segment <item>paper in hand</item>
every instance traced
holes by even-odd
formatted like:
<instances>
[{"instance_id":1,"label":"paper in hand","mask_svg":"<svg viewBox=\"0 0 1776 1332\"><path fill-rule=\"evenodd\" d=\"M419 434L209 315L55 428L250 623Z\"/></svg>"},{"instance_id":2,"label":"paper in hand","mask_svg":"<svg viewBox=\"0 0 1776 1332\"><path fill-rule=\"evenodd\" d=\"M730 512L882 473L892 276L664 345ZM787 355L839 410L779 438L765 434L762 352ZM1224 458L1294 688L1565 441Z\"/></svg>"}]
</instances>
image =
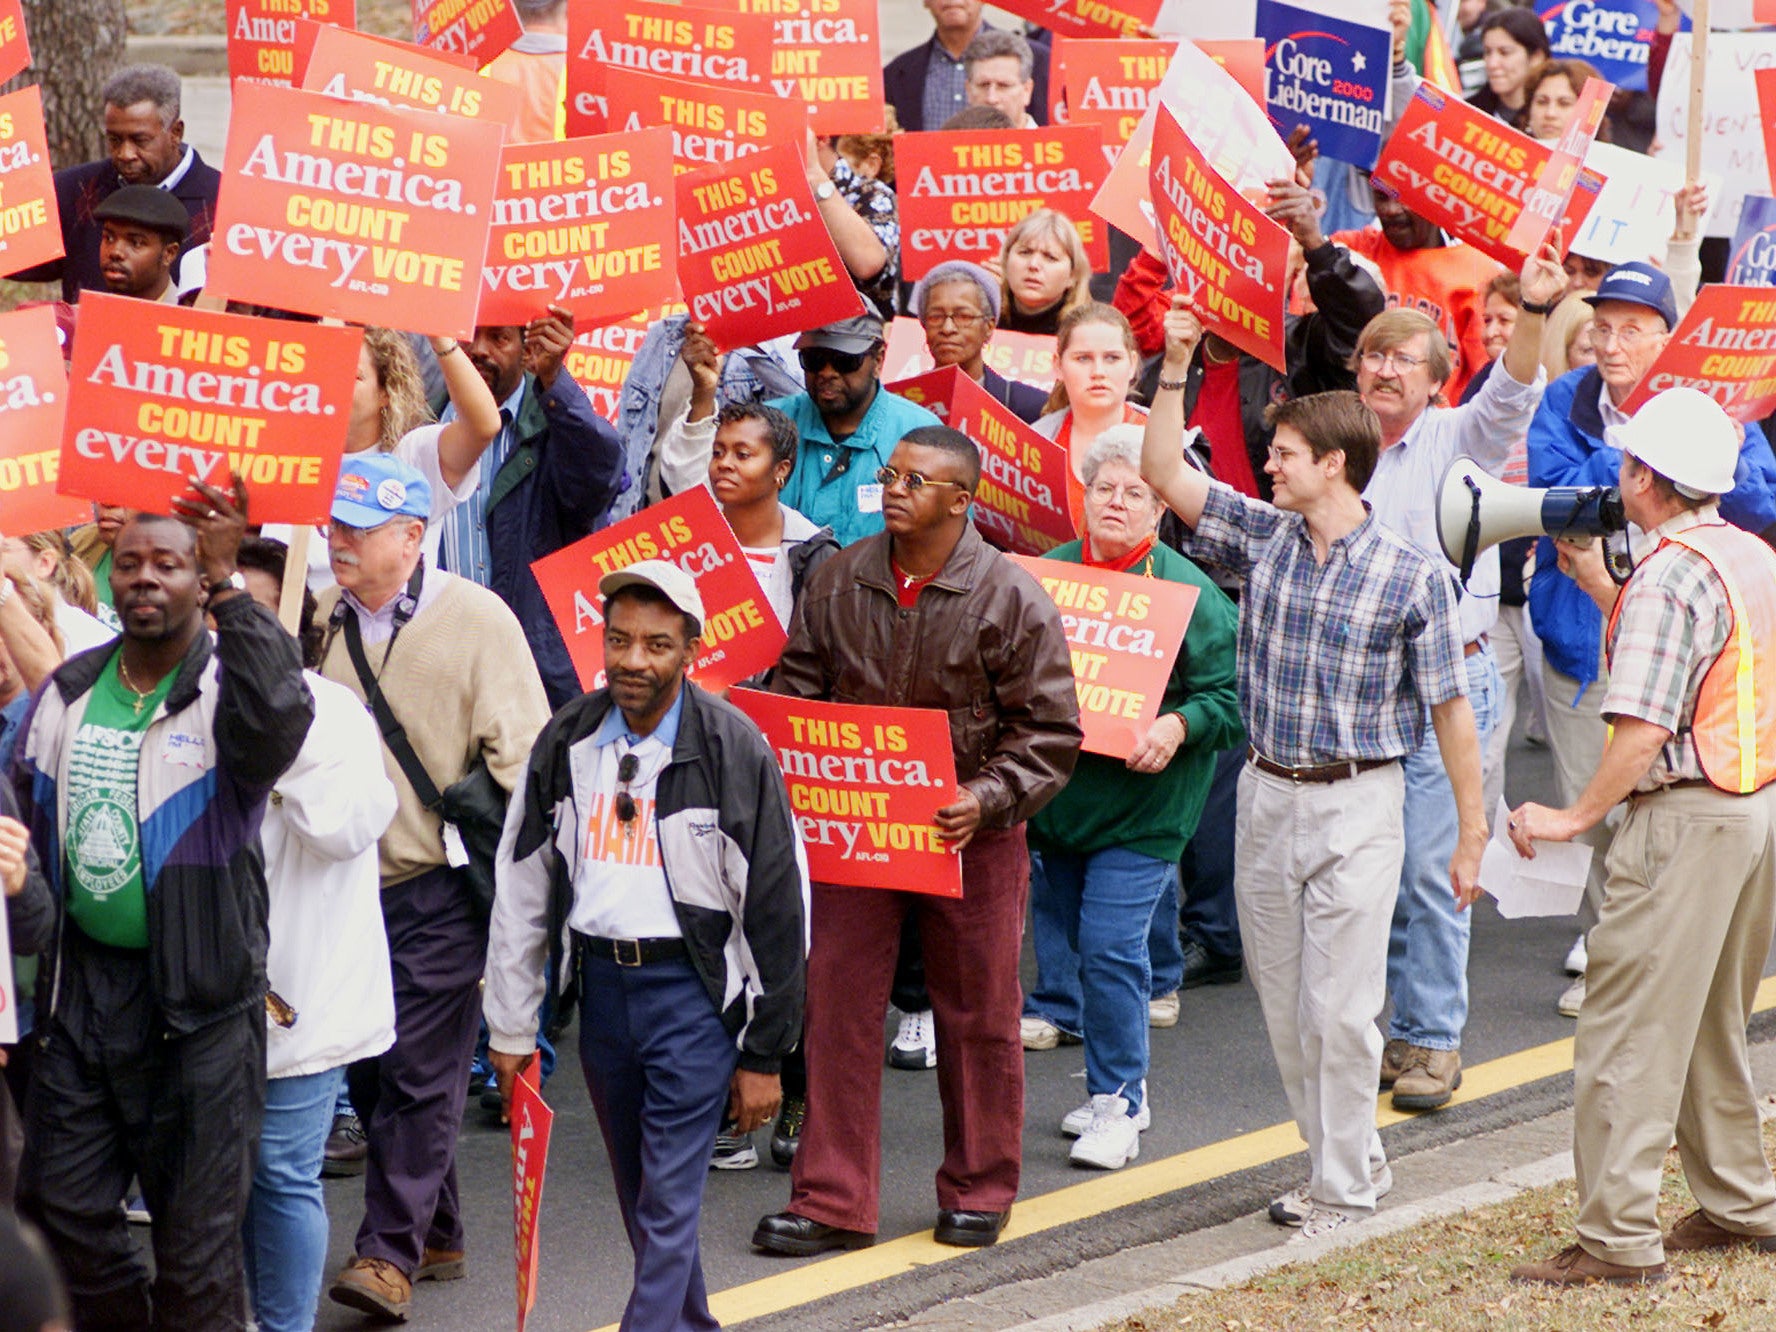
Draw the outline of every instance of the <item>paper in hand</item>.
<instances>
[{"instance_id":1,"label":"paper in hand","mask_svg":"<svg viewBox=\"0 0 1776 1332\"><path fill-rule=\"evenodd\" d=\"M1589 845L1535 840L1535 859L1521 857L1509 836L1510 809L1502 798L1495 813L1492 838L1484 851L1480 869L1480 886L1495 899L1500 915L1508 919L1575 914L1581 902L1593 852Z\"/></svg>"}]
</instances>

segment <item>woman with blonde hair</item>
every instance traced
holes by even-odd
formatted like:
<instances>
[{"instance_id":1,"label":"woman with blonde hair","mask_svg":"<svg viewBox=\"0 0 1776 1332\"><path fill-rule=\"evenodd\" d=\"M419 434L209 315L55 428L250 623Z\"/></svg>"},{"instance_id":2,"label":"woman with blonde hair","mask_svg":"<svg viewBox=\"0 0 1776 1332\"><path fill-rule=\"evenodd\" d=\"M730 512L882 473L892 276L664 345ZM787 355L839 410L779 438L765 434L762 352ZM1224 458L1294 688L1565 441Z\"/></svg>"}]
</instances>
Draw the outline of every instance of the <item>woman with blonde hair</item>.
<instances>
[{"instance_id":1,"label":"woman with blonde hair","mask_svg":"<svg viewBox=\"0 0 1776 1332\"><path fill-rule=\"evenodd\" d=\"M1039 208L1025 216L1007 233L998 263L1002 289L1000 328L1016 332L1056 334L1062 317L1092 300L1089 288L1092 270L1076 227L1065 215L1051 208Z\"/></svg>"},{"instance_id":2,"label":"woman with blonde hair","mask_svg":"<svg viewBox=\"0 0 1776 1332\"><path fill-rule=\"evenodd\" d=\"M0 567L22 590L30 581L42 586L67 656L112 641L115 633L96 617L97 594L94 576L84 563L75 557L67 537L61 531L52 530L6 538L0 544Z\"/></svg>"},{"instance_id":3,"label":"woman with blonde hair","mask_svg":"<svg viewBox=\"0 0 1776 1332\"><path fill-rule=\"evenodd\" d=\"M1085 518L1083 461L1097 438L1115 424L1145 422L1146 410L1126 400L1141 365L1135 335L1126 317L1113 306L1089 301L1075 307L1059 320L1056 332L1056 380L1047 404L1047 412L1034 423L1036 431L1060 444L1068 451L1067 497L1076 532Z\"/></svg>"}]
</instances>

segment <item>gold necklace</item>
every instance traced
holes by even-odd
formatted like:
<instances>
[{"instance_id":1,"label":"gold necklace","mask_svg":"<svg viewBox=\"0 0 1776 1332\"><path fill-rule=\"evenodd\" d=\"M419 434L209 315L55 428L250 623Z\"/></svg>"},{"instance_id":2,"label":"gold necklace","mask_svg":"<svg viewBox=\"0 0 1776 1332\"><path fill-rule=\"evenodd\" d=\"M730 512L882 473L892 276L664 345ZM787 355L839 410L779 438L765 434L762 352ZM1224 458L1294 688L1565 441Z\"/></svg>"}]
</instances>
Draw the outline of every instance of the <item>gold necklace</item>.
<instances>
[{"instance_id":1,"label":"gold necklace","mask_svg":"<svg viewBox=\"0 0 1776 1332\"><path fill-rule=\"evenodd\" d=\"M136 697L133 706L133 715L140 716L143 707L152 690L148 691L139 690L133 683L125 664L121 650L117 659L119 679Z\"/></svg>"}]
</instances>

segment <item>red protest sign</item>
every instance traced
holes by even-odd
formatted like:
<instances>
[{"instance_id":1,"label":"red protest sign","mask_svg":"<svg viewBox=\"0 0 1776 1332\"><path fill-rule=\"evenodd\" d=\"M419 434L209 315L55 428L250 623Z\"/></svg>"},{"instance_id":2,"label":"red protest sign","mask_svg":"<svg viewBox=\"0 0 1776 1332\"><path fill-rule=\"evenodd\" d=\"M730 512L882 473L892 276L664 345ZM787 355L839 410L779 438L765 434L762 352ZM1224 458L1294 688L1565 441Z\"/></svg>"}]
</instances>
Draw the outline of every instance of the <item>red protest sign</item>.
<instances>
[{"instance_id":1,"label":"red protest sign","mask_svg":"<svg viewBox=\"0 0 1776 1332\"><path fill-rule=\"evenodd\" d=\"M39 305L0 315L0 457L0 522L8 533L21 534L59 528L85 521L90 514L86 503L57 493L61 440L67 395L67 376L53 306Z\"/></svg>"},{"instance_id":2,"label":"red protest sign","mask_svg":"<svg viewBox=\"0 0 1776 1332\"><path fill-rule=\"evenodd\" d=\"M64 248L39 88L34 84L0 98L0 277L64 255Z\"/></svg>"},{"instance_id":3,"label":"red protest sign","mask_svg":"<svg viewBox=\"0 0 1776 1332\"><path fill-rule=\"evenodd\" d=\"M797 146L785 143L727 165L686 173L676 179L679 228L678 277L693 318L703 325L719 349L726 350L823 325L863 313L864 305L815 206Z\"/></svg>"},{"instance_id":4,"label":"red protest sign","mask_svg":"<svg viewBox=\"0 0 1776 1332\"><path fill-rule=\"evenodd\" d=\"M512 45L524 31L523 24L511 0L413 0L412 13L415 43L428 48L456 53L469 57L479 66L485 66Z\"/></svg>"},{"instance_id":5,"label":"red protest sign","mask_svg":"<svg viewBox=\"0 0 1776 1332\"><path fill-rule=\"evenodd\" d=\"M766 92L774 39L773 20L764 16L677 5L666 0L569 0L566 125L569 136L605 132L608 126L605 79L606 69L620 67L699 82Z\"/></svg>"},{"instance_id":6,"label":"red protest sign","mask_svg":"<svg viewBox=\"0 0 1776 1332\"><path fill-rule=\"evenodd\" d=\"M1653 394L1675 387L1692 387L1713 397L1730 416L1741 422L1760 421L1776 407L1776 293L1768 286L1735 286L1716 284L1703 287L1662 350L1621 407L1630 416Z\"/></svg>"},{"instance_id":7,"label":"red protest sign","mask_svg":"<svg viewBox=\"0 0 1776 1332\"><path fill-rule=\"evenodd\" d=\"M1383 150L1372 179L1383 192L1398 199L1416 213L1511 268L1520 267L1526 255L1513 247L1509 239L1534 186L1552 157L1552 150L1442 90L1421 82ZM1563 249L1578 233L1604 182L1601 175L1582 169L1556 227Z\"/></svg>"},{"instance_id":8,"label":"red protest sign","mask_svg":"<svg viewBox=\"0 0 1776 1332\"><path fill-rule=\"evenodd\" d=\"M563 360L564 368L586 394L594 412L613 424L618 424L621 393L635 356L641 347L658 311L649 310L612 323L576 330L576 335Z\"/></svg>"},{"instance_id":9,"label":"red protest sign","mask_svg":"<svg viewBox=\"0 0 1776 1332\"><path fill-rule=\"evenodd\" d=\"M509 1113L512 1148L514 1230L518 1332L523 1332L529 1315L535 1304L539 1254L538 1228L552 1126L553 1112L542 1099L537 1085L541 1065L534 1059L515 1080Z\"/></svg>"},{"instance_id":10,"label":"red protest sign","mask_svg":"<svg viewBox=\"0 0 1776 1332\"><path fill-rule=\"evenodd\" d=\"M444 113L506 127L517 115L520 95L517 86L482 77L474 70L420 48L328 25L319 31L302 82L303 89L372 104Z\"/></svg>"},{"instance_id":11,"label":"red protest sign","mask_svg":"<svg viewBox=\"0 0 1776 1332\"><path fill-rule=\"evenodd\" d=\"M1086 751L1126 760L1158 718L1159 707L1199 593L1195 586L1056 560L1012 556L1012 560L1032 575L1056 604L1069 641Z\"/></svg>"},{"instance_id":12,"label":"red protest sign","mask_svg":"<svg viewBox=\"0 0 1776 1332\"><path fill-rule=\"evenodd\" d=\"M957 788L948 717L942 710L831 703L736 689L729 700L757 724L776 754L807 855L810 878L817 883L916 892L952 898L963 897L960 857L946 847L933 820L937 811L955 801Z\"/></svg>"},{"instance_id":13,"label":"red protest sign","mask_svg":"<svg viewBox=\"0 0 1776 1332\"><path fill-rule=\"evenodd\" d=\"M306 68L320 24L352 28L356 23L355 0L227 0L227 54L230 80L264 82L286 87L297 86Z\"/></svg>"},{"instance_id":14,"label":"red protest sign","mask_svg":"<svg viewBox=\"0 0 1776 1332\"><path fill-rule=\"evenodd\" d=\"M1564 132L1556 142L1504 243L1511 251L1527 255L1540 249L1552 228L1559 223L1581 175L1584 159L1601 126L1614 87L1600 79L1587 77Z\"/></svg>"},{"instance_id":15,"label":"red protest sign","mask_svg":"<svg viewBox=\"0 0 1776 1332\"><path fill-rule=\"evenodd\" d=\"M348 103L313 92L249 84L235 88L222 191L209 256L208 287L229 298L313 315L465 338L472 335L503 134L501 125L363 103Z\"/></svg>"},{"instance_id":16,"label":"red protest sign","mask_svg":"<svg viewBox=\"0 0 1776 1332\"><path fill-rule=\"evenodd\" d=\"M59 491L113 504L125 496L132 507L162 514L194 478L224 487L231 472L247 483L252 522L301 524L327 521L356 381L362 330L213 312L88 291L81 301L81 335L75 339L70 404L62 436Z\"/></svg>"},{"instance_id":17,"label":"red protest sign","mask_svg":"<svg viewBox=\"0 0 1776 1332\"><path fill-rule=\"evenodd\" d=\"M769 75L771 96L803 104L816 133L823 136L877 133L884 131L884 94L877 0L727 0L739 13L770 16L774 23L774 42Z\"/></svg>"},{"instance_id":18,"label":"red protest sign","mask_svg":"<svg viewBox=\"0 0 1776 1332\"><path fill-rule=\"evenodd\" d=\"M494 201L476 323L482 325L524 324L556 304L587 320L620 317L670 298L676 290L675 258L662 240L675 230L668 133L662 128L626 134L505 146L500 156L499 191Z\"/></svg>"},{"instance_id":19,"label":"red protest sign","mask_svg":"<svg viewBox=\"0 0 1776 1332\"><path fill-rule=\"evenodd\" d=\"M0 82L9 81L30 66L31 58L21 0L0 0Z\"/></svg>"},{"instance_id":20,"label":"red protest sign","mask_svg":"<svg viewBox=\"0 0 1776 1332\"><path fill-rule=\"evenodd\" d=\"M901 134L895 137L904 278L916 280L945 259L981 260L1000 254L1006 233L1029 212L1048 205L1073 219L1094 270L1108 267L1107 231L1088 209L1107 173L1100 130L1093 124L999 131L939 131Z\"/></svg>"},{"instance_id":21,"label":"red protest sign","mask_svg":"<svg viewBox=\"0 0 1776 1332\"><path fill-rule=\"evenodd\" d=\"M1208 329L1281 371L1283 367L1283 322L1289 235L1215 171L1185 133L1168 107L1161 108L1153 129L1150 188L1161 251L1175 286L1195 302Z\"/></svg>"},{"instance_id":22,"label":"red protest sign","mask_svg":"<svg viewBox=\"0 0 1776 1332\"><path fill-rule=\"evenodd\" d=\"M597 589L601 576L649 558L670 560L694 576L706 613L701 650L692 668L692 677L706 689L719 690L774 666L786 640L785 632L709 489L699 486L663 501L533 563L531 567L560 630L582 684L590 690L604 685L602 596Z\"/></svg>"},{"instance_id":23,"label":"red protest sign","mask_svg":"<svg viewBox=\"0 0 1776 1332\"><path fill-rule=\"evenodd\" d=\"M998 7L1041 26L1058 36L1111 38L1140 36L1144 30L1150 32L1162 6L1162 0L995 0Z\"/></svg>"},{"instance_id":24,"label":"red protest sign","mask_svg":"<svg viewBox=\"0 0 1776 1332\"><path fill-rule=\"evenodd\" d=\"M630 134L647 126L664 126L671 131L671 162L676 173L726 163L776 144L803 144L807 138L807 114L799 103L763 94L641 73L615 66L605 72L608 122L612 133Z\"/></svg>"},{"instance_id":25,"label":"red protest sign","mask_svg":"<svg viewBox=\"0 0 1776 1332\"><path fill-rule=\"evenodd\" d=\"M1049 73L1050 121L1055 124L1100 125L1106 159L1112 161L1136 131L1154 89L1163 77L1178 44L1171 39L1086 39L1057 37L1053 44Z\"/></svg>"},{"instance_id":26,"label":"red protest sign","mask_svg":"<svg viewBox=\"0 0 1776 1332\"><path fill-rule=\"evenodd\" d=\"M985 363L1001 376L1048 391L1052 388L1055 377L1055 339L1053 335L1019 333L1006 330L995 330L984 352ZM927 343L925 332L919 321L907 316L898 316L890 323L880 378L884 385L924 375L936 368Z\"/></svg>"}]
</instances>

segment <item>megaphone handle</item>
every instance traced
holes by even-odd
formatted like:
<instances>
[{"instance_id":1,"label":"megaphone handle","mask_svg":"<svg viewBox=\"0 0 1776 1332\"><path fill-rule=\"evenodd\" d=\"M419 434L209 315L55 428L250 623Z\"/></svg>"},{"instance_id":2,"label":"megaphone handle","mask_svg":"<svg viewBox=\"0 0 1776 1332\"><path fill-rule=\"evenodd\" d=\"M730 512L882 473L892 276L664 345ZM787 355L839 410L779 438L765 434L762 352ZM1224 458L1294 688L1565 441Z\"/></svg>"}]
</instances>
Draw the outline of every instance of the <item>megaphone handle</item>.
<instances>
[{"instance_id":1,"label":"megaphone handle","mask_svg":"<svg viewBox=\"0 0 1776 1332\"><path fill-rule=\"evenodd\" d=\"M1472 477L1464 474L1462 481L1470 491L1471 503L1470 516L1463 544L1462 557L1459 570L1461 587L1465 590L1478 554L1481 534L1481 508L1482 490Z\"/></svg>"}]
</instances>

